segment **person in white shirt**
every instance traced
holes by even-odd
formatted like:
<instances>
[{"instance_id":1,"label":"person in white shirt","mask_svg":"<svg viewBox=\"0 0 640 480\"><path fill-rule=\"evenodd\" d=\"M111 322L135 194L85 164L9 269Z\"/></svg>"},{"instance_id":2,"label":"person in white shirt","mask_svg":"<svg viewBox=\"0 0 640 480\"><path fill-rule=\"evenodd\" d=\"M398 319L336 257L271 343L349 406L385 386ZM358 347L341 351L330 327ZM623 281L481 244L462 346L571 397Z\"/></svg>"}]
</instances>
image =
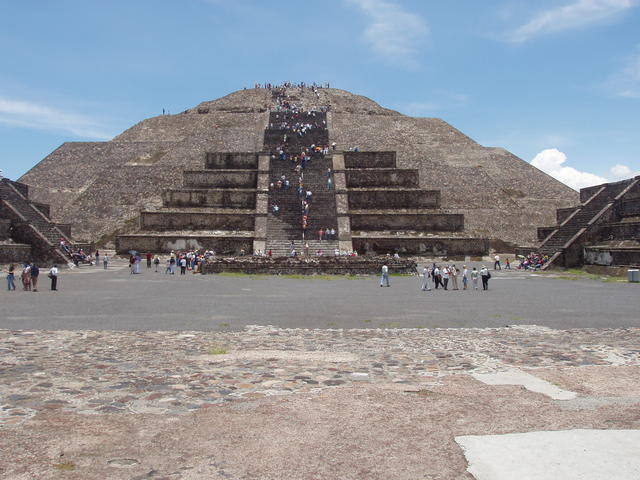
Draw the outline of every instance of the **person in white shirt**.
<instances>
[{"instance_id":1,"label":"person in white shirt","mask_svg":"<svg viewBox=\"0 0 640 480\"><path fill-rule=\"evenodd\" d=\"M51 280L51 290L53 291L57 291L57 287L58 271L57 265L53 265L49 272L49 276Z\"/></svg>"},{"instance_id":2,"label":"person in white shirt","mask_svg":"<svg viewBox=\"0 0 640 480\"><path fill-rule=\"evenodd\" d=\"M463 290L467 290L468 284L468 270L466 265L463 265L462 279L463 285Z\"/></svg>"},{"instance_id":3,"label":"person in white shirt","mask_svg":"<svg viewBox=\"0 0 640 480\"><path fill-rule=\"evenodd\" d=\"M423 269L423 277L421 289L423 291L429 291L431 290L429 277L430 277L430 273L429 268L425 265Z\"/></svg>"},{"instance_id":4,"label":"person in white shirt","mask_svg":"<svg viewBox=\"0 0 640 480\"><path fill-rule=\"evenodd\" d=\"M380 287L384 287L383 286L386 282L386 287L390 286L389 282L388 267L386 264L383 264L381 271Z\"/></svg>"},{"instance_id":5,"label":"person in white shirt","mask_svg":"<svg viewBox=\"0 0 640 480\"><path fill-rule=\"evenodd\" d=\"M450 267L446 266L442 269L441 273L443 286L444 290L448 290L448 285L450 273L449 268Z\"/></svg>"}]
</instances>

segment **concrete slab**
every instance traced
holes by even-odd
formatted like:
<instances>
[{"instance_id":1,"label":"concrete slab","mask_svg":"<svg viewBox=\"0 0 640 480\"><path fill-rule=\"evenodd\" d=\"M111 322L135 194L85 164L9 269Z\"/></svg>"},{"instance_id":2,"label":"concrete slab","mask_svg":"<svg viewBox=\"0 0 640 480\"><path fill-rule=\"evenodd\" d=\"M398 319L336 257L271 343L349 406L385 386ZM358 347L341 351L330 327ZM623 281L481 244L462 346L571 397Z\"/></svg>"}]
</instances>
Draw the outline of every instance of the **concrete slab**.
<instances>
[{"instance_id":1,"label":"concrete slab","mask_svg":"<svg viewBox=\"0 0 640 480\"><path fill-rule=\"evenodd\" d=\"M562 431L548 431L494 435L461 436L454 439L462 447L469 464L467 470L478 480L556 480L560 479L601 480L637 480L640 476L640 456L637 451L640 440L640 430L592 430L578 429Z\"/></svg>"},{"instance_id":2,"label":"concrete slab","mask_svg":"<svg viewBox=\"0 0 640 480\"><path fill-rule=\"evenodd\" d=\"M578 395L574 392L564 390L553 384L519 369L509 369L511 370L488 373L473 373L472 376L483 383L490 385L520 385L530 391L544 394L555 400L569 400L573 399Z\"/></svg>"}]
</instances>

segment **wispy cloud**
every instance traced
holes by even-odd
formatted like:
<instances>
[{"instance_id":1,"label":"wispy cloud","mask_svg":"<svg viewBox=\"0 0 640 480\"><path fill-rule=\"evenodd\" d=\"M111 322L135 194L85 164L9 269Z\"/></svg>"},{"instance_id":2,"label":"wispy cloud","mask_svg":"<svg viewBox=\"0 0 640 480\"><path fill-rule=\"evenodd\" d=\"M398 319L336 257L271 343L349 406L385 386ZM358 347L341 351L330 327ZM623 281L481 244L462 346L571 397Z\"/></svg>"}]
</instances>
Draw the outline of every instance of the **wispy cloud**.
<instances>
[{"instance_id":1,"label":"wispy cloud","mask_svg":"<svg viewBox=\"0 0 640 480\"><path fill-rule=\"evenodd\" d=\"M363 34L363 38L370 46L374 52L392 64L408 68L416 68L419 64L418 54L419 47L426 37L429 30L425 20L419 15L406 11L398 4L384 0L345 0L349 3L356 6L368 17L369 23Z\"/></svg>"},{"instance_id":2,"label":"wispy cloud","mask_svg":"<svg viewBox=\"0 0 640 480\"><path fill-rule=\"evenodd\" d=\"M573 167L566 165L567 158L566 154L555 148L550 148L540 152L532 159L531 164L570 187L576 190L591 186L629 178L640 174L640 172L636 171L625 165L617 164L609 169L605 177L588 172L579 170Z\"/></svg>"},{"instance_id":3,"label":"wispy cloud","mask_svg":"<svg viewBox=\"0 0 640 480\"><path fill-rule=\"evenodd\" d=\"M625 67L610 78L607 84L608 88L617 96L627 98L640 99L640 44L631 56L627 59Z\"/></svg>"},{"instance_id":4,"label":"wispy cloud","mask_svg":"<svg viewBox=\"0 0 640 480\"><path fill-rule=\"evenodd\" d=\"M15 127L47 131L62 132L83 138L104 139L110 139L113 135L109 134L101 123L84 115L75 113L62 111L48 106L25 101L0 97L0 124Z\"/></svg>"},{"instance_id":5,"label":"wispy cloud","mask_svg":"<svg viewBox=\"0 0 640 480\"><path fill-rule=\"evenodd\" d=\"M614 19L624 12L638 4L638 0L576 0L571 3L544 11L537 14L527 22L507 34L506 39L513 43L521 43L543 35L578 29L593 25L604 23Z\"/></svg>"}]
</instances>

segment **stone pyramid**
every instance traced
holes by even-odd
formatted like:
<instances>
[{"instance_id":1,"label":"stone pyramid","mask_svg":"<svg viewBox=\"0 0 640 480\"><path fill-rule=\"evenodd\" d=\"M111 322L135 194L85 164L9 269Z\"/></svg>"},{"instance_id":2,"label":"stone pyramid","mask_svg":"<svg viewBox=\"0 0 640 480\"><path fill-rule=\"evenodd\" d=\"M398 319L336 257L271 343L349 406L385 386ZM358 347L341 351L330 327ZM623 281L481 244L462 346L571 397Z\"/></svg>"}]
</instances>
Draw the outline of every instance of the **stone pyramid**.
<instances>
[{"instance_id":1,"label":"stone pyramid","mask_svg":"<svg viewBox=\"0 0 640 480\"><path fill-rule=\"evenodd\" d=\"M380 152L367 167L384 167L383 156L394 155L394 168L405 171L393 173L393 177L404 176L405 180L389 185L390 171L349 173L347 165L344 193L368 187L404 189L414 194L415 204L405 201L395 206L375 203L368 205L367 218L362 218L362 205L343 208L344 217L355 218L362 231L351 228L354 239L360 238L359 246L370 245L370 238L428 237L440 235L438 223L424 215L452 215L462 219L465 237L488 239L493 247L500 249L507 243L515 245L533 244L537 237L537 226L554 223L556 209L570 206L578 202L578 193L502 148L481 146L441 119L409 117L382 107L370 99L337 89L288 88L280 94L307 108L328 108L326 123L329 142L335 142L346 164L355 154L348 152L356 146L362 159L367 152ZM183 186L183 171L200 171L211 156L232 153L270 153L265 146L266 132L274 106L274 91L269 89L244 89L213 101L204 102L179 114L158 116L144 120L107 142L71 142L63 144L18 180L31 186L30 194L35 201L50 204L52 217L57 222L71 224L76 238L109 243L118 235L136 232L141 228L139 212L161 212L167 205L163 192ZM403 221L382 221L378 229L365 224L400 214L423 216L414 229L409 216ZM438 201L430 206L419 198L437 191ZM449 238L460 234L460 228L447 228ZM254 188L259 195L260 187L256 181ZM259 201L252 207L257 212ZM208 212L215 217L216 209Z\"/></svg>"}]
</instances>

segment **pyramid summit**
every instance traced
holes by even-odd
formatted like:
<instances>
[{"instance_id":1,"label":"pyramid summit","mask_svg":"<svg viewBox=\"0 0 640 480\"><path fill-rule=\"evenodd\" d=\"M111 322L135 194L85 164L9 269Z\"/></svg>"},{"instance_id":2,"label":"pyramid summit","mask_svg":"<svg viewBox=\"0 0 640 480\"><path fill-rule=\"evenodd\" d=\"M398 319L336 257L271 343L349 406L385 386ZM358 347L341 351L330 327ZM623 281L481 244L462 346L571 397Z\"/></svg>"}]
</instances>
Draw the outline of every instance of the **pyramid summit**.
<instances>
[{"instance_id":1,"label":"pyramid summit","mask_svg":"<svg viewBox=\"0 0 640 480\"><path fill-rule=\"evenodd\" d=\"M385 108L365 97L334 88L254 88L237 91L216 100L206 101L177 115L162 115L144 120L107 142L71 142L63 144L18 180L29 185L31 199L51 205L51 216L59 223L71 224L76 238L109 243L117 233L124 237L122 246L134 246L137 237L140 250L179 246L179 238L192 238L196 246L205 246L207 238L221 249L242 244L244 249L267 245L276 238L286 242L300 227L298 218L282 218L291 212L278 212L281 227L272 221L274 204L291 202L269 187L283 174L295 190L299 177L293 157L309 146L326 147L335 143L329 154L309 160L304 177L316 190L306 228L335 228L337 241L350 242L354 249L384 251L400 248L408 252L467 251L475 239L484 239L494 245L535 243L537 226L555 223L556 210L577 203L578 193L502 148L483 147L441 119L410 117ZM308 125L308 131L292 133L292 125ZM330 189L326 188L328 168L335 177ZM283 149L286 159L279 158Z\"/></svg>"}]
</instances>

